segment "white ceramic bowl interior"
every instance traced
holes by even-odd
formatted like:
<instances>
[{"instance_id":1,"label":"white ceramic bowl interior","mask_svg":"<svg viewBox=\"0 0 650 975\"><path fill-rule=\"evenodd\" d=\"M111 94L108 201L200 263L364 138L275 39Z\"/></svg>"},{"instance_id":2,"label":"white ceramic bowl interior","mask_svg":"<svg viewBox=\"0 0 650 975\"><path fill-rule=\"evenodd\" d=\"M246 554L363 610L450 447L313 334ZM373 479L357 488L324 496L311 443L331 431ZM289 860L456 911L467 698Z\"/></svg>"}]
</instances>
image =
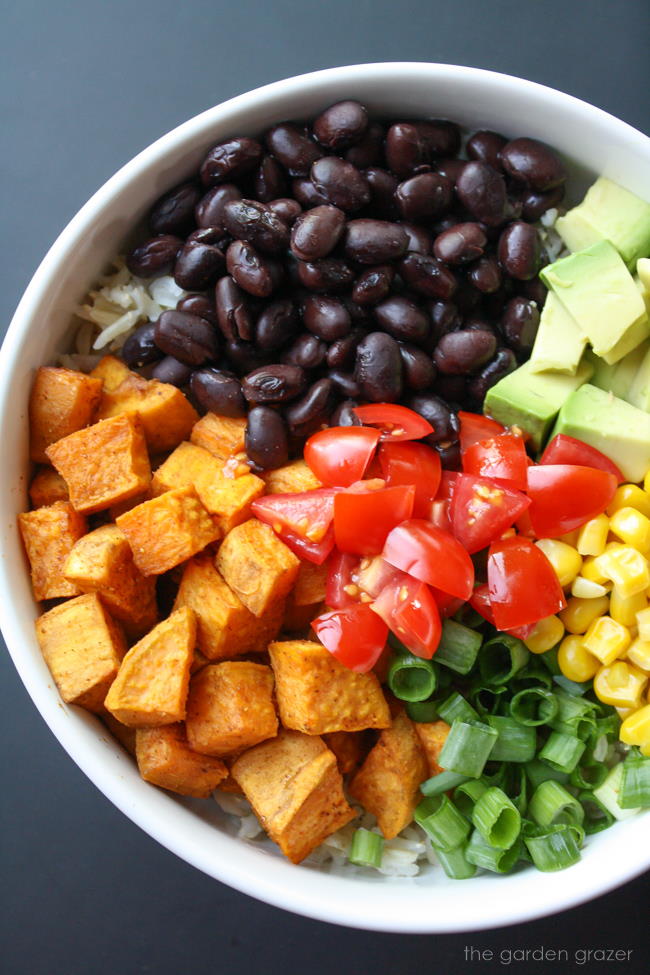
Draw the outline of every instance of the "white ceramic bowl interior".
<instances>
[{"instance_id":1,"label":"white ceramic bowl interior","mask_svg":"<svg viewBox=\"0 0 650 975\"><path fill-rule=\"evenodd\" d=\"M484 875L466 882L449 881L437 867L412 880L345 878L290 864L279 855L231 837L216 803L181 800L142 782L131 761L91 714L62 705L32 633L36 612L16 525L16 514L24 509L28 456L27 399L34 369L68 347L71 310L120 248L134 225L161 193L192 173L211 144L235 134L255 135L279 120L307 117L343 97L358 98L375 114L390 117L446 116L470 128L492 128L507 134L538 137L564 153L573 173L573 184L582 192L588 178L600 172L647 199L650 195L650 140L624 123L572 97L520 79L476 69L438 64L394 63L334 68L281 81L235 98L186 122L143 151L105 184L66 227L41 264L18 307L0 355L0 441L2 553L0 564L0 601L3 633L21 677L47 724L80 768L117 807L168 849L216 879L264 901L307 916L351 926L395 932L447 932L500 926L559 911L613 888L650 866L650 813L639 815L589 839L580 862L560 874L542 874L529 868L507 877Z\"/></svg>"}]
</instances>

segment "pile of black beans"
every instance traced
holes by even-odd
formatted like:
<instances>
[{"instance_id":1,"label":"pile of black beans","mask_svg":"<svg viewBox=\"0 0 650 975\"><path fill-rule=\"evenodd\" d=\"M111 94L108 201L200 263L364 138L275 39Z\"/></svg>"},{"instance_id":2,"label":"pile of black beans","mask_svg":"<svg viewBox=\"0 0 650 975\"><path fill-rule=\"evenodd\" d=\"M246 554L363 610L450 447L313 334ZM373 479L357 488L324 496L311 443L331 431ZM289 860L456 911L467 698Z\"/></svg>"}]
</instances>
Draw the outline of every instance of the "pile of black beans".
<instances>
[{"instance_id":1,"label":"pile of black beans","mask_svg":"<svg viewBox=\"0 0 650 975\"><path fill-rule=\"evenodd\" d=\"M145 279L169 273L188 294L154 323L143 324L126 340L122 355L129 366L185 389L199 408L234 417L248 416L247 450L258 468L275 467L300 451L305 438L325 423L346 425L356 422L351 408L360 402L400 401L424 416L436 431L428 438L448 468L458 466L458 409L479 410L488 388L529 356L546 292L537 275L546 259L534 222L563 199L566 170L554 151L529 137L509 140L494 131L476 131L468 140L461 159L461 127L448 120L377 122L354 100L331 105L307 125L291 122L274 125L259 141L246 137L232 138L209 149L196 178L172 189L156 202L148 218L152 235L126 258L131 273Z\"/></svg>"}]
</instances>

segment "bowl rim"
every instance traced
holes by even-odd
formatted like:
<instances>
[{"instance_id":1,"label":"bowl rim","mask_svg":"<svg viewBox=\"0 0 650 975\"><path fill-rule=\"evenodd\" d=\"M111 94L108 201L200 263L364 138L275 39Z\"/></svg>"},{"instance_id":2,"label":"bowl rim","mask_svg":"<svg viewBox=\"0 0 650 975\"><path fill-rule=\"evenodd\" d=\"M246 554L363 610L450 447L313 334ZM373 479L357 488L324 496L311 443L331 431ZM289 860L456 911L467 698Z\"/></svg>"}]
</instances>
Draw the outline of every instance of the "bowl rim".
<instances>
[{"instance_id":1,"label":"bowl rim","mask_svg":"<svg viewBox=\"0 0 650 975\"><path fill-rule=\"evenodd\" d=\"M16 614L3 612L2 629L9 650L22 681L44 720L72 759L114 805L167 849L225 884L268 903L311 918L363 929L405 933L445 933L478 930L542 917L581 903L614 888L650 868L650 847L643 859L644 837L649 815L626 821L624 836L619 825L612 828L621 834L614 861L608 863L607 875L586 868L584 859L564 873L561 885L550 875L536 874L531 893L528 873L510 875L507 898L483 898L481 916L456 917L443 910L443 916L429 917L429 910L417 909L417 900L407 897L414 912L406 916L395 910L392 897L353 896L374 890L392 890L402 900L410 888L423 900L423 888L409 880L406 888L403 881L357 885L342 878L297 867L229 837L201 821L195 829L185 830L185 808L160 790L150 790L146 804L140 806L124 787L119 771L119 757L97 768L76 725L70 722L56 692L32 668L24 652ZM471 80L490 84L505 94L514 85L534 96L577 111L587 119L616 130L619 141L650 156L650 139L627 123L574 96L528 80L475 67L428 62L406 61L348 65L290 76L236 96L206 110L170 130L127 162L91 196L57 237L34 274L16 310L0 351L0 418L8 414L8 377L20 355L21 344L52 277L76 240L90 228L98 213L120 190L173 147L232 114L245 111L310 86L320 89L329 82L400 78L406 73L419 73L429 81ZM0 559L0 605L11 606L12 579L7 557ZM211 845L220 856L206 864L204 853L205 830L212 832ZM481 897L481 878L471 881ZM342 879L350 891L342 891Z\"/></svg>"}]
</instances>

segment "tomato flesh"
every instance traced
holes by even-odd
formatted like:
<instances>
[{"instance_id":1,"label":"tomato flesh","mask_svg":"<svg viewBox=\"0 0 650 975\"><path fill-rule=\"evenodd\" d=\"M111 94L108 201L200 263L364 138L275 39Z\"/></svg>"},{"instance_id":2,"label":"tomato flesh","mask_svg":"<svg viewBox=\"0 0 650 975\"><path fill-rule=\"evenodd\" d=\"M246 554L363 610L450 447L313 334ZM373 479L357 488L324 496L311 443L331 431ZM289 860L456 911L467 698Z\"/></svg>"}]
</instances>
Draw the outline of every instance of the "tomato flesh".
<instances>
[{"instance_id":1,"label":"tomato flesh","mask_svg":"<svg viewBox=\"0 0 650 975\"><path fill-rule=\"evenodd\" d=\"M282 529L276 533L282 542L301 559L320 565L328 558L334 547L334 533L332 528L330 527L323 538L317 542L310 541L286 529Z\"/></svg>"},{"instance_id":2,"label":"tomato flesh","mask_svg":"<svg viewBox=\"0 0 650 975\"><path fill-rule=\"evenodd\" d=\"M441 477L441 462L438 453L424 444L412 442L389 442L381 444L378 457L382 472L388 486L413 484L415 488L413 515L419 518L429 517L431 505L437 493Z\"/></svg>"},{"instance_id":3,"label":"tomato flesh","mask_svg":"<svg viewBox=\"0 0 650 975\"><path fill-rule=\"evenodd\" d=\"M252 502L251 510L258 519L270 525L279 533L283 529L299 536L309 542L318 542L322 540L331 525L334 513L334 501L335 491L331 489L316 489L307 492L267 495Z\"/></svg>"},{"instance_id":4,"label":"tomato flesh","mask_svg":"<svg viewBox=\"0 0 650 975\"><path fill-rule=\"evenodd\" d=\"M512 537L494 543L490 548L487 565L488 587L490 606L496 627L501 630L509 630L539 621L560 611L567 605L564 594L552 565L540 549L529 540L521 537ZM472 604L481 613L475 591Z\"/></svg>"},{"instance_id":5,"label":"tomato flesh","mask_svg":"<svg viewBox=\"0 0 650 975\"><path fill-rule=\"evenodd\" d=\"M520 517L531 504L530 499L521 492L484 477L476 477L465 473L458 476L450 507L450 514L453 534L470 554L480 551L494 541Z\"/></svg>"},{"instance_id":6,"label":"tomato flesh","mask_svg":"<svg viewBox=\"0 0 650 975\"><path fill-rule=\"evenodd\" d=\"M474 567L469 555L460 543L449 533L427 521L419 519L412 519L396 526L387 537L382 556L391 564L419 580L435 587L450 595L466 600L471 596L474 582Z\"/></svg>"},{"instance_id":7,"label":"tomato flesh","mask_svg":"<svg viewBox=\"0 0 650 975\"><path fill-rule=\"evenodd\" d=\"M508 433L474 443L463 452L462 459L463 471L467 474L486 477L504 482L510 487L524 491L527 487L528 459L522 438Z\"/></svg>"},{"instance_id":8,"label":"tomato flesh","mask_svg":"<svg viewBox=\"0 0 650 975\"><path fill-rule=\"evenodd\" d=\"M380 427L382 440L387 440L394 442L420 439L434 432L432 425L416 412L398 404L390 403L376 403L355 407L353 411L363 425Z\"/></svg>"},{"instance_id":9,"label":"tomato flesh","mask_svg":"<svg viewBox=\"0 0 650 975\"><path fill-rule=\"evenodd\" d=\"M340 551L365 556L379 554L390 531L410 517L412 513L415 493L415 488L411 485L399 485L370 491L350 490L337 494L334 501L334 532L336 544Z\"/></svg>"},{"instance_id":10,"label":"tomato flesh","mask_svg":"<svg viewBox=\"0 0 650 975\"><path fill-rule=\"evenodd\" d=\"M574 465L591 467L605 471L614 475L619 483L623 483L625 479L616 464L600 451L588 444L564 434L558 434L549 442L540 459L539 464L560 465Z\"/></svg>"},{"instance_id":11,"label":"tomato flesh","mask_svg":"<svg viewBox=\"0 0 650 975\"><path fill-rule=\"evenodd\" d=\"M332 555L328 567L325 601L327 606L336 609L345 607L359 601L352 593L352 573L359 563L358 557L352 554L335 551Z\"/></svg>"},{"instance_id":12,"label":"tomato flesh","mask_svg":"<svg viewBox=\"0 0 650 975\"><path fill-rule=\"evenodd\" d=\"M486 416L465 411L459 411L458 416L460 424L460 431L459 435L461 454L465 452L473 443L503 434L506 429L499 423Z\"/></svg>"},{"instance_id":13,"label":"tomato flesh","mask_svg":"<svg viewBox=\"0 0 650 975\"><path fill-rule=\"evenodd\" d=\"M383 589L377 598L371 605L373 611L381 617L399 640L414 654L425 659L430 659L438 647L441 636L441 625L440 614L432 591L427 585L401 572L397 577Z\"/></svg>"},{"instance_id":14,"label":"tomato flesh","mask_svg":"<svg viewBox=\"0 0 650 975\"><path fill-rule=\"evenodd\" d=\"M384 650L388 635L388 628L385 622L364 603L357 604L334 610L317 617L312 623L312 627L321 642L338 661L351 670L361 673L365 673L372 669Z\"/></svg>"},{"instance_id":15,"label":"tomato flesh","mask_svg":"<svg viewBox=\"0 0 650 975\"><path fill-rule=\"evenodd\" d=\"M570 465L533 465L528 472L528 494L531 500L529 512L532 528L538 538L553 538L572 531L604 511L612 500L617 487L617 478L611 473L590 467Z\"/></svg>"},{"instance_id":16,"label":"tomato flesh","mask_svg":"<svg viewBox=\"0 0 650 975\"><path fill-rule=\"evenodd\" d=\"M366 427L351 426L347 427L331 427L313 434L307 441L304 448L304 460L318 479L325 485L346 487L362 478L373 456L380 437L379 431Z\"/></svg>"}]
</instances>

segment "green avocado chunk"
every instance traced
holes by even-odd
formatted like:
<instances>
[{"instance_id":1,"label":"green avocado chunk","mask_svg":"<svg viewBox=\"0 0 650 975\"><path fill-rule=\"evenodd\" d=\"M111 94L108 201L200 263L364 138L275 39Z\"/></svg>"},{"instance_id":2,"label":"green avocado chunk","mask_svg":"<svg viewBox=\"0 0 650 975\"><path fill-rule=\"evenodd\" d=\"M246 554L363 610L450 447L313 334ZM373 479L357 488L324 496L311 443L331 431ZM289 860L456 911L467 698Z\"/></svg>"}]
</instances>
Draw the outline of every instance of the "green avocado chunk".
<instances>
[{"instance_id":1,"label":"green avocado chunk","mask_svg":"<svg viewBox=\"0 0 650 975\"><path fill-rule=\"evenodd\" d=\"M630 386L628 394L625 398L632 404L645 412L650 413L650 343L647 343L645 354L640 364L633 380Z\"/></svg>"},{"instance_id":2,"label":"green avocado chunk","mask_svg":"<svg viewBox=\"0 0 650 975\"><path fill-rule=\"evenodd\" d=\"M594 371L591 381L592 385L596 386L605 391L610 391L616 396L642 408L641 404L632 400L632 391L638 374L647 356L647 352L650 347L650 340L647 340L614 365L608 365L604 360L597 357L589 350L587 356L594 366Z\"/></svg>"},{"instance_id":3,"label":"green avocado chunk","mask_svg":"<svg viewBox=\"0 0 650 975\"><path fill-rule=\"evenodd\" d=\"M569 395L590 379L594 368L587 360L579 366L575 375L565 375L551 372L533 373L530 361L504 377L488 391L484 405L484 412L506 426L517 425L530 435L532 444L538 451L542 448L552 425L561 407Z\"/></svg>"},{"instance_id":4,"label":"green avocado chunk","mask_svg":"<svg viewBox=\"0 0 650 975\"><path fill-rule=\"evenodd\" d=\"M618 397L591 384L585 384L567 398L559 413L552 435L565 434L583 441L598 449L616 463L625 478L634 482L640 482L650 467L650 415Z\"/></svg>"},{"instance_id":5,"label":"green avocado chunk","mask_svg":"<svg viewBox=\"0 0 650 975\"><path fill-rule=\"evenodd\" d=\"M552 371L575 375L585 349L587 340L580 331L577 324L556 295L551 290L547 296L542 312L530 360L532 372Z\"/></svg>"}]
</instances>

